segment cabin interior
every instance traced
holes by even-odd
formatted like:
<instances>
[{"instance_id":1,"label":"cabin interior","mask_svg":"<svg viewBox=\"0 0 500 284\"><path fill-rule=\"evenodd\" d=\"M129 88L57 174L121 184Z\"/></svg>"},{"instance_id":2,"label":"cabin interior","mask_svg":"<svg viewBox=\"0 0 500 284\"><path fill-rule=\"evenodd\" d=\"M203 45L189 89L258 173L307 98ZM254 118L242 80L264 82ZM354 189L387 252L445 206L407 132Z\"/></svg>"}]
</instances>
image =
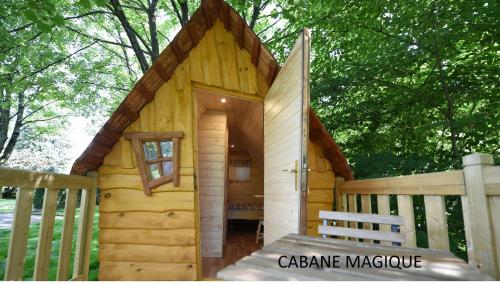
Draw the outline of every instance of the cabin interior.
<instances>
[{"instance_id":1,"label":"cabin interior","mask_svg":"<svg viewBox=\"0 0 500 284\"><path fill-rule=\"evenodd\" d=\"M259 221L263 220L264 191L263 166L263 103L197 88L196 93L197 123L197 145L198 177L200 212L201 252L204 277L214 276L217 271L256 250L261 246L262 240L258 238Z\"/></svg>"}]
</instances>

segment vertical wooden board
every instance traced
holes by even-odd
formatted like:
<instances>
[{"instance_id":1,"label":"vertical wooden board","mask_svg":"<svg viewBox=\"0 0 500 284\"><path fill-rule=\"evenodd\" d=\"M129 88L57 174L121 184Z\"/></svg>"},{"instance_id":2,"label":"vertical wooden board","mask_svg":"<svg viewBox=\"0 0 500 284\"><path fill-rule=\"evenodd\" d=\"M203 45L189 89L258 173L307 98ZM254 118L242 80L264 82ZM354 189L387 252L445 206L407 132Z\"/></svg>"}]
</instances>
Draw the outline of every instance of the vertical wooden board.
<instances>
[{"instance_id":1,"label":"vertical wooden board","mask_svg":"<svg viewBox=\"0 0 500 284\"><path fill-rule=\"evenodd\" d=\"M34 272L33 280L38 281L47 281L51 254L53 232L55 217L57 202L57 197L59 190L53 189L45 189L44 199L42 211L42 219L38 239Z\"/></svg>"},{"instance_id":2,"label":"vertical wooden board","mask_svg":"<svg viewBox=\"0 0 500 284\"><path fill-rule=\"evenodd\" d=\"M164 83L156 93L155 99L154 101L155 105L156 123L156 131L162 132L165 131L173 131L173 112L172 89L172 83L170 80L168 83Z\"/></svg>"},{"instance_id":3,"label":"vertical wooden board","mask_svg":"<svg viewBox=\"0 0 500 284\"><path fill-rule=\"evenodd\" d=\"M150 107L151 103L149 103L145 106L144 106L140 112L139 117L137 120L139 123L139 127L141 132L147 132L151 131L150 128L149 121L149 117Z\"/></svg>"},{"instance_id":4,"label":"vertical wooden board","mask_svg":"<svg viewBox=\"0 0 500 284\"><path fill-rule=\"evenodd\" d=\"M149 107L149 111L148 122L150 131L158 131L158 129L156 121L156 113L155 102L154 100L148 105Z\"/></svg>"},{"instance_id":5,"label":"vertical wooden board","mask_svg":"<svg viewBox=\"0 0 500 284\"><path fill-rule=\"evenodd\" d=\"M193 118L192 110L193 112L192 102L191 85L187 81L187 86L183 92L176 91L174 94L174 131L184 131L184 137L180 141L180 165L183 167L193 167L193 133L192 126L193 128L192 116Z\"/></svg>"},{"instance_id":6,"label":"vertical wooden board","mask_svg":"<svg viewBox=\"0 0 500 284\"><path fill-rule=\"evenodd\" d=\"M397 197L398 211L399 215L404 217L404 224L401 228L401 233L404 234L406 241L402 246L407 247L416 247L416 242L415 225L414 214L413 201L412 196L408 195L398 195Z\"/></svg>"},{"instance_id":7,"label":"vertical wooden board","mask_svg":"<svg viewBox=\"0 0 500 284\"><path fill-rule=\"evenodd\" d=\"M68 280L69 272L69 264L71 256L71 252L73 236L73 232L75 220L75 214L78 189L67 189L66 192L65 209L64 218L64 222L62 230L59 252L57 273L56 280L59 281L64 281Z\"/></svg>"},{"instance_id":8,"label":"vertical wooden board","mask_svg":"<svg viewBox=\"0 0 500 284\"><path fill-rule=\"evenodd\" d=\"M257 72L256 82L257 84L257 92L260 96L265 97L268 93L270 86L268 86L267 82L262 72Z\"/></svg>"},{"instance_id":9,"label":"vertical wooden board","mask_svg":"<svg viewBox=\"0 0 500 284\"><path fill-rule=\"evenodd\" d=\"M490 215L492 221L491 223L493 228L492 228L494 235L495 249L497 250L495 251L496 257L496 266L497 272L500 272L500 196L489 196L488 199L489 199ZM498 275L496 280L500 280L499 279Z\"/></svg>"},{"instance_id":10,"label":"vertical wooden board","mask_svg":"<svg viewBox=\"0 0 500 284\"><path fill-rule=\"evenodd\" d=\"M182 93L183 92L187 82L190 80L189 65L187 61L184 61L184 62L178 65L175 70L174 75L172 78L174 85L175 90L180 93Z\"/></svg>"},{"instance_id":11,"label":"vertical wooden board","mask_svg":"<svg viewBox=\"0 0 500 284\"><path fill-rule=\"evenodd\" d=\"M208 42L207 38L209 34L209 30L205 35L200 41L197 48L199 48L200 52L200 61L202 69L203 76L203 80L201 80L207 84L210 84L213 74L210 70L209 56L208 45L207 47Z\"/></svg>"},{"instance_id":12,"label":"vertical wooden board","mask_svg":"<svg viewBox=\"0 0 500 284\"><path fill-rule=\"evenodd\" d=\"M390 204L389 195L377 195L377 199L378 213L380 215L391 215L390 212ZM379 224L380 231L387 232L391 232L391 225L389 225ZM393 244L391 242L383 241L381 241L381 244L389 245Z\"/></svg>"},{"instance_id":13,"label":"vertical wooden board","mask_svg":"<svg viewBox=\"0 0 500 284\"><path fill-rule=\"evenodd\" d=\"M94 171L89 173L95 178L94 185L91 189L82 190L80 203L80 207L78 224L78 228L73 269L73 277L82 277L82 280L86 281L88 277L90 258L92 231L97 189L96 187L97 183L97 178Z\"/></svg>"},{"instance_id":14,"label":"vertical wooden board","mask_svg":"<svg viewBox=\"0 0 500 284\"><path fill-rule=\"evenodd\" d=\"M201 55L200 46L201 45L199 45L195 47L190 51L188 59L189 63L190 75L191 79L195 81L202 82L204 78L202 63L200 53Z\"/></svg>"},{"instance_id":15,"label":"vertical wooden board","mask_svg":"<svg viewBox=\"0 0 500 284\"><path fill-rule=\"evenodd\" d=\"M224 43L228 53L224 56L228 59L228 64L227 68L229 71L229 76L226 78L229 78L229 88L235 90L241 91L240 84L241 79L240 78L238 70L238 59L236 54L238 51L238 47L234 38L233 34L229 32L224 32Z\"/></svg>"},{"instance_id":16,"label":"vertical wooden board","mask_svg":"<svg viewBox=\"0 0 500 284\"><path fill-rule=\"evenodd\" d=\"M104 157L103 164L106 165L115 165L117 166L121 165L122 161L122 154L120 146L120 143L115 143L112 148L110 152Z\"/></svg>"},{"instance_id":17,"label":"vertical wooden board","mask_svg":"<svg viewBox=\"0 0 500 284\"><path fill-rule=\"evenodd\" d=\"M425 209L427 229L428 240L430 248L437 249L450 250L449 244L448 231L448 227L446 217L446 213L444 196L435 195L431 196L427 195L424 198Z\"/></svg>"},{"instance_id":18,"label":"vertical wooden board","mask_svg":"<svg viewBox=\"0 0 500 284\"><path fill-rule=\"evenodd\" d=\"M221 65L217 50L217 45L215 35L215 25L223 25L218 20L212 29L208 30L205 35L204 40L206 39L207 56L208 62L208 67L209 65L208 71L210 75L208 77L209 81L205 83L211 85L223 87L221 73Z\"/></svg>"},{"instance_id":19,"label":"vertical wooden board","mask_svg":"<svg viewBox=\"0 0 500 284\"><path fill-rule=\"evenodd\" d=\"M17 191L11 234L10 236L7 260L6 262L4 280L7 281L23 281L24 263L28 239L31 216L34 189L22 188Z\"/></svg>"},{"instance_id":20,"label":"vertical wooden board","mask_svg":"<svg viewBox=\"0 0 500 284\"><path fill-rule=\"evenodd\" d=\"M222 36L223 34L223 43L226 51L220 55L226 59L221 62L227 66L222 68L227 70L228 74L225 77L224 82L228 89L239 90L241 91L240 86L240 81L237 63L237 46L233 34L229 32L223 31Z\"/></svg>"},{"instance_id":21,"label":"vertical wooden board","mask_svg":"<svg viewBox=\"0 0 500 284\"><path fill-rule=\"evenodd\" d=\"M372 214L371 197L370 195L361 195L361 209L362 213L367 214ZM364 222L362 225L364 230L371 230L374 228L373 227L371 223ZM365 239L364 238L364 242L371 243L373 243L373 240Z\"/></svg>"},{"instance_id":22,"label":"vertical wooden board","mask_svg":"<svg viewBox=\"0 0 500 284\"><path fill-rule=\"evenodd\" d=\"M347 196L348 202L348 211L352 213L358 213L357 204L357 195L353 195L351 194ZM352 228L358 228L358 223L356 222L349 222L349 227ZM357 238L350 238L350 240L355 241L357 241Z\"/></svg>"},{"instance_id":23,"label":"vertical wooden board","mask_svg":"<svg viewBox=\"0 0 500 284\"><path fill-rule=\"evenodd\" d=\"M308 162L309 170L312 171L317 170L316 163L315 154L316 156L314 144L309 138L308 145L308 149L307 147L308 155Z\"/></svg>"},{"instance_id":24,"label":"vertical wooden board","mask_svg":"<svg viewBox=\"0 0 500 284\"><path fill-rule=\"evenodd\" d=\"M121 149L121 166L124 168L131 169L129 168L134 168L135 163L131 143L129 140L127 140L122 136L117 144L119 144L119 148Z\"/></svg>"},{"instance_id":25,"label":"vertical wooden board","mask_svg":"<svg viewBox=\"0 0 500 284\"><path fill-rule=\"evenodd\" d=\"M463 157L463 163L464 167L463 174L466 190L466 198L468 210L464 214L464 224L468 224L470 231L468 244L469 262L479 267L482 272L489 275L494 278L500 277L500 272L496 270L495 262L497 261L495 253L492 223L491 217L488 206L488 196L486 195L485 176L485 168L490 168L493 163L493 157L487 154L475 153Z\"/></svg>"},{"instance_id":26,"label":"vertical wooden board","mask_svg":"<svg viewBox=\"0 0 500 284\"><path fill-rule=\"evenodd\" d=\"M246 60L244 51L234 42L234 46L236 53L237 64L239 81L240 85L239 84L239 89L241 92L248 93L250 92L249 79L250 75L248 74L250 73L248 65L249 62Z\"/></svg>"},{"instance_id":27,"label":"vertical wooden board","mask_svg":"<svg viewBox=\"0 0 500 284\"><path fill-rule=\"evenodd\" d=\"M244 59L247 63L248 69L248 84L249 88L248 92L251 94L255 94L258 92L257 73L259 73L259 72L256 68L251 62L251 56L246 50L242 50L242 54Z\"/></svg>"}]
</instances>

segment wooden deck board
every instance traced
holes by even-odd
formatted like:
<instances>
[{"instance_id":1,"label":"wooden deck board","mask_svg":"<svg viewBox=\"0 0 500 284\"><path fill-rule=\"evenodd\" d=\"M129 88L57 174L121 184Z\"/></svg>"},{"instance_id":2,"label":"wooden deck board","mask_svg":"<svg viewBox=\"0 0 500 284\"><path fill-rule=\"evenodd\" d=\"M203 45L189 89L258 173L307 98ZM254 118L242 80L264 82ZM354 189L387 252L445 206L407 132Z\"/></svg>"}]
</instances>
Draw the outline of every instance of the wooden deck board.
<instances>
[{"instance_id":1,"label":"wooden deck board","mask_svg":"<svg viewBox=\"0 0 500 284\"><path fill-rule=\"evenodd\" d=\"M217 275L220 279L229 280L357 280L493 280L479 272L477 268L466 263L462 260L443 250L389 246L377 244L361 243L342 240L315 238L290 234L242 259L235 264L221 270ZM384 256L421 256L421 268L370 268L366 267L360 268L347 267L346 262L347 256L354 257L358 256L363 257L368 256L372 257L377 255ZM290 257L306 256L310 259L314 256L338 256L339 263L336 267L304 268L281 268L278 259L283 256Z\"/></svg>"}]
</instances>

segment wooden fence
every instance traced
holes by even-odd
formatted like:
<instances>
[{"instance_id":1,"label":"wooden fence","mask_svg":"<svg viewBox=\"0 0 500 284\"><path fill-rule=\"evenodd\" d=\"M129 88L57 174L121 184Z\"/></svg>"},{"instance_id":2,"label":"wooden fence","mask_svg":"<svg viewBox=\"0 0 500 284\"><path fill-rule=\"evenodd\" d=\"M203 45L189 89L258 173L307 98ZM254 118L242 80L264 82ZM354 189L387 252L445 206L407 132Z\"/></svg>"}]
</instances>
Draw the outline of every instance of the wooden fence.
<instances>
[{"instance_id":1,"label":"wooden fence","mask_svg":"<svg viewBox=\"0 0 500 284\"><path fill-rule=\"evenodd\" d=\"M0 168L0 186L18 187L14 216L9 245L5 274L4 280L23 280L24 264L26 253L34 193L34 189L45 188L40 228L37 247L33 280L48 280L48 275L58 194L63 188L66 192L64 220L61 237L56 280L88 280L93 220L95 208L97 180L97 175L94 171L85 176L80 176L35 172L20 170ZM73 233L77 203L78 189L82 189L74 263L72 277L69 277L70 260L72 251Z\"/></svg>"},{"instance_id":2,"label":"wooden fence","mask_svg":"<svg viewBox=\"0 0 500 284\"><path fill-rule=\"evenodd\" d=\"M417 245L413 199L414 195L423 195L427 228L428 243L430 248L450 250L445 203L445 196L453 195L461 197L464 224L469 262L479 267L481 271L500 281L500 166L493 166L493 156L485 154L476 153L463 157L463 170L405 176L349 181L345 182L339 177L336 183L336 207L338 211L351 212L374 213L371 200L372 195L376 195L378 214L391 215L390 196L395 194L397 201L397 214L404 217L404 224L401 229L406 239L404 246L413 247ZM387 225L380 225L380 231L391 231L391 227ZM362 223L363 228L372 229L370 224ZM350 222L349 227L357 227L358 223ZM361 208L358 208L357 198L360 199Z\"/></svg>"}]
</instances>

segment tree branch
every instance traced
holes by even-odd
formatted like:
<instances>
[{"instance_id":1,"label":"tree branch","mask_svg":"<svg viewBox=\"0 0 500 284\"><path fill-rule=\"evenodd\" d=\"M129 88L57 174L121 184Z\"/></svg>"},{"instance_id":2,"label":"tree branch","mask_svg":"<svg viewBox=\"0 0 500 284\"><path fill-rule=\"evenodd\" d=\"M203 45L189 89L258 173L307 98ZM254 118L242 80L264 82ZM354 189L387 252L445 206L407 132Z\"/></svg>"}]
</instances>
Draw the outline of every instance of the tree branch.
<instances>
[{"instance_id":1,"label":"tree branch","mask_svg":"<svg viewBox=\"0 0 500 284\"><path fill-rule=\"evenodd\" d=\"M42 72L47 69L64 61L68 59L78 53L96 44L96 41L95 41L90 44L83 47L70 54L59 59L46 65L31 73L27 75L22 77L15 82L17 83L24 80L25 79Z\"/></svg>"}]
</instances>

